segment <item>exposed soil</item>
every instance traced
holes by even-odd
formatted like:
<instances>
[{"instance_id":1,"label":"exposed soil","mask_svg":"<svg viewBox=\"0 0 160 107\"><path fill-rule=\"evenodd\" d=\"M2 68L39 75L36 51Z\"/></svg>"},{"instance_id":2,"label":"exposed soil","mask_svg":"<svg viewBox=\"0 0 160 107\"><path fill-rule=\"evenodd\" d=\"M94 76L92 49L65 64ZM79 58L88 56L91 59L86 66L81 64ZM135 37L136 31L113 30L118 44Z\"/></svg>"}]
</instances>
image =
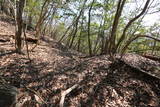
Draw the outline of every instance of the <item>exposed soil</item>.
<instances>
[{"instance_id":1,"label":"exposed soil","mask_svg":"<svg viewBox=\"0 0 160 107\"><path fill-rule=\"evenodd\" d=\"M64 106L67 107L132 107L160 107L160 79L154 77L140 71L130 66L119 60L115 61L110 61L108 55L96 56L89 58L82 58L83 55L75 51L71 50L67 48L63 45L48 37L43 38L40 43L33 52L30 52L31 64L28 58L26 52L25 45L23 50L26 55L22 55L15 53L14 41L13 37L14 33L14 25L4 21L0 21L0 39L5 41L0 41L0 74L3 79L10 84L16 86L19 90L20 94L19 95L18 101L23 101L23 99L28 98L28 101L24 102L23 107L37 107L38 105L41 107L58 107L60 102L61 97L61 93L74 85L78 83L78 87L69 93L65 98ZM138 55L132 54L126 54L123 59L128 63L140 67L139 65L143 66L142 69L146 71L152 71L152 68L146 68L150 66L158 68L160 64L158 61L151 60ZM36 44L29 43L29 50ZM32 36L30 32L26 34ZM28 91L26 87L31 90L33 91ZM159 70L156 72L160 72Z\"/></svg>"}]
</instances>

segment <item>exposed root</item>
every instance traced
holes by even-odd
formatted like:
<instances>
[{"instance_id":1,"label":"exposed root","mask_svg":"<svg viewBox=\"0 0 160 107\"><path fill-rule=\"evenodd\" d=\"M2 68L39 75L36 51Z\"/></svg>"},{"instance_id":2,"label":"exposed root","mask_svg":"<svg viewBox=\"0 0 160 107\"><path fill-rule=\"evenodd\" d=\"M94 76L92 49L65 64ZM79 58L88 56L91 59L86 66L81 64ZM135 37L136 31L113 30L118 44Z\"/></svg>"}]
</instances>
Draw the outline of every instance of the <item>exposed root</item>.
<instances>
[{"instance_id":1,"label":"exposed root","mask_svg":"<svg viewBox=\"0 0 160 107\"><path fill-rule=\"evenodd\" d=\"M68 94L73 90L79 86L79 84L76 84L74 85L61 93L61 97L60 104L59 103L60 107L64 107L64 101L67 94Z\"/></svg>"},{"instance_id":2,"label":"exposed root","mask_svg":"<svg viewBox=\"0 0 160 107\"><path fill-rule=\"evenodd\" d=\"M35 98L38 103L42 103L47 104L49 103L45 101L44 100L41 96L42 95L40 95L35 91L27 87L25 87L27 90L34 94Z\"/></svg>"}]
</instances>

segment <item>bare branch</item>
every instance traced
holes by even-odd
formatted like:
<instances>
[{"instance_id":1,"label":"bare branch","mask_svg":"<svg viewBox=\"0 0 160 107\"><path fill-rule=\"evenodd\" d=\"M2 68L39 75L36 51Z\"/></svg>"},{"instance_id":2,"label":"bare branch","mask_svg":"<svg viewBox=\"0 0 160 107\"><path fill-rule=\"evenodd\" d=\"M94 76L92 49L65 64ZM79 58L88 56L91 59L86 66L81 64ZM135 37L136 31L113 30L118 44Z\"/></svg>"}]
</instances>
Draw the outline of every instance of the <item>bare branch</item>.
<instances>
[{"instance_id":1,"label":"bare branch","mask_svg":"<svg viewBox=\"0 0 160 107\"><path fill-rule=\"evenodd\" d=\"M121 37L118 42L116 46L116 51L117 49L121 43L124 39L126 35L126 32L130 26L131 26L134 21L135 21L145 13L148 7L151 0L147 0L143 9L139 14L129 21L127 25L126 25L124 29Z\"/></svg>"},{"instance_id":2,"label":"bare branch","mask_svg":"<svg viewBox=\"0 0 160 107\"><path fill-rule=\"evenodd\" d=\"M160 38L159 38L152 36L148 35L144 35L138 34L139 35L135 35L134 38L132 38L129 40L128 41L122 50L122 53L123 55L129 45L135 40L139 38L140 37L144 37L152 39L157 41L160 42Z\"/></svg>"}]
</instances>

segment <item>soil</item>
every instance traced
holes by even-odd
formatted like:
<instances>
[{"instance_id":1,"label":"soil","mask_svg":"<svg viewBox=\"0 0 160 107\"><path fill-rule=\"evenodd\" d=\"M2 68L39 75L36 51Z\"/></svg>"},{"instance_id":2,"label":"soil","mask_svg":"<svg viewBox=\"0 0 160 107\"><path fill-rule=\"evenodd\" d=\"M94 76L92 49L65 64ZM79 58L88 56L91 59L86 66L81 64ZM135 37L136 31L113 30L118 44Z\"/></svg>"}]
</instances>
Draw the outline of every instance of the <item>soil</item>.
<instances>
[{"instance_id":1,"label":"soil","mask_svg":"<svg viewBox=\"0 0 160 107\"><path fill-rule=\"evenodd\" d=\"M19 89L18 101L23 102L22 107L58 107L60 102L61 97L61 93L76 84L79 86L74 89L65 97L64 104L65 107L131 107L160 107L160 79L143 72L125 63L128 63L142 69L147 72L152 72L153 67L159 68L160 64L159 62L134 54L125 54L122 61L119 60L113 61L110 60L109 56L105 55L83 58L84 55L79 53L64 46L63 44L59 43L47 36L41 39L41 41L37 47L31 52L29 52L31 60L31 63L28 59L26 49L24 45L23 52L26 54L18 54L13 50L15 50L14 41L14 25L7 21L2 20L4 21L0 21L0 40L0 72L1 80L3 80L8 84L15 86ZM28 31L26 36L33 36L33 32ZM29 42L29 49L31 49L35 44ZM157 72L160 72L158 69Z\"/></svg>"}]
</instances>

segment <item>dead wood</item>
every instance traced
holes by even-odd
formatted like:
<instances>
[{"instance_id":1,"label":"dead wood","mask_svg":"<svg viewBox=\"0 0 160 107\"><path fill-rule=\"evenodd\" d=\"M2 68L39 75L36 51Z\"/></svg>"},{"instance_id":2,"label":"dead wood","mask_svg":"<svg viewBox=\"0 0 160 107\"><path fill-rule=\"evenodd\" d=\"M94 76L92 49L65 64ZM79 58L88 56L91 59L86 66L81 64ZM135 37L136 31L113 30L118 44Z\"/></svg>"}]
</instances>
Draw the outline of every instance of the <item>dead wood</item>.
<instances>
[{"instance_id":1,"label":"dead wood","mask_svg":"<svg viewBox=\"0 0 160 107\"><path fill-rule=\"evenodd\" d=\"M24 86L23 86L25 90L25 94L19 98L19 100L16 104L17 107L21 107L24 106L25 103L29 101L33 102L37 104L41 104L39 105L43 104L47 104L45 105L49 104L53 104L52 103L45 101L39 93L32 89L28 87ZM34 100L32 98L33 96Z\"/></svg>"},{"instance_id":2,"label":"dead wood","mask_svg":"<svg viewBox=\"0 0 160 107\"><path fill-rule=\"evenodd\" d=\"M146 55L142 55L143 57L148 58L152 60L160 62L160 57L151 55L144 54Z\"/></svg>"},{"instance_id":3,"label":"dead wood","mask_svg":"<svg viewBox=\"0 0 160 107\"><path fill-rule=\"evenodd\" d=\"M24 95L20 97L18 102L16 103L16 107L22 107L27 101L31 100L31 97L27 94Z\"/></svg>"},{"instance_id":4,"label":"dead wood","mask_svg":"<svg viewBox=\"0 0 160 107\"><path fill-rule=\"evenodd\" d=\"M61 97L60 104L59 103L60 107L64 107L64 102L66 95L70 93L72 90L76 89L79 85L80 84L76 84L74 85L61 93Z\"/></svg>"},{"instance_id":5,"label":"dead wood","mask_svg":"<svg viewBox=\"0 0 160 107\"><path fill-rule=\"evenodd\" d=\"M9 42L11 40L7 39L1 39L0 37L0 42Z\"/></svg>"},{"instance_id":6,"label":"dead wood","mask_svg":"<svg viewBox=\"0 0 160 107\"><path fill-rule=\"evenodd\" d=\"M150 76L160 80L160 75L156 74L157 71L155 70L158 70L158 68L154 70L156 71L147 71L142 69L138 66L136 66L127 62L126 61L122 59L118 59L120 62L125 64L131 67L132 68L137 70Z\"/></svg>"},{"instance_id":7,"label":"dead wood","mask_svg":"<svg viewBox=\"0 0 160 107\"><path fill-rule=\"evenodd\" d=\"M27 37L25 38L27 39L23 38L21 39L28 41L26 42L30 42L35 44L39 41L38 40L37 38Z\"/></svg>"}]
</instances>

